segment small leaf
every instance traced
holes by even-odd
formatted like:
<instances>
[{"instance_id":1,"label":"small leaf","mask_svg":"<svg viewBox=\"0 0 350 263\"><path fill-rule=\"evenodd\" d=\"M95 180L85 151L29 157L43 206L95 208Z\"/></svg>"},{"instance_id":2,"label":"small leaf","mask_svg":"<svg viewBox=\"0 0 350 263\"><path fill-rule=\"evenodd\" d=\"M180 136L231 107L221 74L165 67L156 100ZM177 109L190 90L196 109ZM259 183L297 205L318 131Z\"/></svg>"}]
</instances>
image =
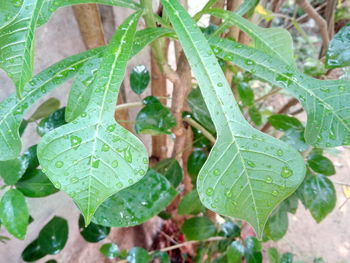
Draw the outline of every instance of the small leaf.
<instances>
[{"instance_id":1,"label":"small leaf","mask_svg":"<svg viewBox=\"0 0 350 263\"><path fill-rule=\"evenodd\" d=\"M241 233L241 231L238 225L230 221L226 221L225 223L221 224L221 228L225 236L231 238L239 237Z\"/></svg>"},{"instance_id":2,"label":"small leaf","mask_svg":"<svg viewBox=\"0 0 350 263\"><path fill-rule=\"evenodd\" d=\"M21 255L23 260L27 262L31 262L36 261L42 258L47 255L43 250L40 245L38 239L36 239L30 243L24 250Z\"/></svg>"},{"instance_id":3,"label":"small leaf","mask_svg":"<svg viewBox=\"0 0 350 263\"><path fill-rule=\"evenodd\" d=\"M305 141L304 134L304 130L298 130L293 128L288 130L287 130L283 136L282 135L281 140L285 142L300 152L303 152L310 148L310 144L309 146Z\"/></svg>"},{"instance_id":4,"label":"small leaf","mask_svg":"<svg viewBox=\"0 0 350 263\"><path fill-rule=\"evenodd\" d=\"M55 193L58 192L58 191L47 177L41 170L37 169L26 172L22 179L18 181L16 185L16 189L22 192L25 196L34 198L35 197L44 197Z\"/></svg>"},{"instance_id":5,"label":"small leaf","mask_svg":"<svg viewBox=\"0 0 350 263\"><path fill-rule=\"evenodd\" d=\"M185 195L182 199L178 207L178 214L180 215L184 215L189 214L196 215L201 212L205 211L205 207L202 204L199 198L198 194L196 190L193 190Z\"/></svg>"},{"instance_id":6,"label":"small leaf","mask_svg":"<svg viewBox=\"0 0 350 263\"><path fill-rule=\"evenodd\" d=\"M128 253L127 259L129 263L148 263L150 262L152 257L149 254L146 250L140 247L133 247Z\"/></svg>"},{"instance_id":7,"label":"small leaf","mask_svg":"<svg viewBox=\"0 0 350 263\"><path fill-rule=\"evenodd\" d=\"M92 222L106 226L117 227L125 227L138 225L148 220L162 211L173 200L177 193L175 189L171 185L163 176L150 169L144 177L137 183L119 192L108 199L98 208Z\"/></svg>"},{"instance_id":8,"label":"small leaf","mask_svg":"<svg viewBox=\"0 0 350 263\"><path fill-rule=\"evenodd\" d=\"M304 128L302 124L297 118L291 117L287 115L281 114L274 114L268 118L269 123L275 128L282 131L286 131L290 129L303 130Z\"/></svg>"},{"instance_id":9,"label":"small leaf","mask_svg":"<svg viewBox=\"0 0 350 263\"><path fill-rule=\"evenodd\" d=\"M144 107L140 110L136 118L135 131L140 134L149 134L153 135L166 134L171 134L170 130L176 126L176 120L174 116L168 108L163 106L157 98L153 97L148 97L143 100L148 101Z\"/></svg>"},{"instance_id":10,"label":"small leaf","mask_svg":"<svg viewBox=\"0 0 350 263\"><path fill-rule=\"evenodd\" d=\"M60 102L58 99L54 98L49 98L49 99L42 103L31 116L28 120L29 122L33 122L47 117L52 113L59 109L60 103Z\"/></svg>"},{"instance_id":11,"label":"small leaf","mask_svg":"<svg viewBox=\"0 0 350 263\"><path fill-rule=\"evenodd\" d=\"M47 118L42 119L39 123L37 127L37 132L41 137L53 130L65 124L66 124L65 117L65 108L62 108L58 110L49 115Z\"/></svg>"},{"instance_id":12,"label":"small leaf","mask_svg":"<svg viewBox=\"0 0 350 263\"><path fill-rule=\"evenodd\" d=\"M254 237L250 236L245 239L245 246L244 255L247 263L261 263L262 261L262 254L261 252L262 248L261 243Z\"/></svg>"},{"instance_id":13,"label":"small leaf","mask_svg":"<svg viewBox=\"0 0 350 263\"><path fill-rule=\"evenodd\" d=\"M21 192L15 189L9 189L2 197L0 203L0 219L2 223L10 234L19 239L24 239L26 233L29 220L29 214L26 200Z\"/></svg>"},{"instance_id":14,"label":"small leaf","mask_svg":"<svg viewBox=\"0 0 350 263\"><path fill-rule=\"evenodd\" d=\"M328 176L333 175L336 173L335 168L331 160L324 156L319 154L310 154L308 158L308 165L316 172Z\"/></svg>"},{"instance_id":15,"label":"small leaf","mask_svg":"<svg viewBox=\"0 0 350 263\"><path fill-rule=\"evenodd\" d=\"M280 263L293 263L293 259L294 255L292 253L288 252L286 253L285 253L281 256L280 261Z\"/></svg>"},{"instance_id":16,"label":"small leaf","mask_svg":"<svg viewBox=\"0 0 350 263\"><path fill-rule=\"evenodd\" d=\"M134 67L130 75L130 85L132 90L137 94L141 94L147 87L150 81L150 76L149 72L145 66L143 65L138 65Z\"/></svg>"},{"instance_id":17,"label":"small leaf","mask_svg":"<svg viewBox=\"0 0 350 263\"><path fill-rule=\"evenodd\" d=\"M119 249L117 245L113 243L105 243L107 244L103 244L100 248L100 252L106 257L110 259L116 258L119 254Z\"/></svg>"},{"instance_id":18,"label":"small leaf","mask_svg":"<svg viewBox=\"0 0 350 263\"><path fill-rule=\"evenodd\" d=\"M187 169L188 172L191 177L193 183L194 182L195 184L198 175L201 169L208 157L207 154L200 150L196 150L192 152L188 158Z\"/></svg>"},{"instance_id":19,"label":"small leaf","mask_svg":"<svg viewBox=\"0 0 350 263\"><path fill-rule=\"evenodd\" d=\"M334 208L336 204L336 194L335 189L333 184L326 176L319 174L315 175L308 175L303 183L298 190L298 194L301 200L305 207L310 210L311 214L317 223L321 222Z\"/></svg>"},{"instance_id":20,"label":"small leaf","mask_svg":"<svg viewBox=\"0 0 350 263\"><path fill-rule=\"evenodd\" d=\"M204 240L209 238L213 236L217 233L217 230L215 226L211 220L207 217L203 216L199 217L194 217L187 220L184 223L181 227L181 231L183 232L186 237L187 240Z\"/></svg>"},{"instance_id":21,"label":"small leaf","mask_svg":"<svg viewBox=\"0 0 350 263\"><path fill-rule=\"evenodd\" d=\"M227 252L227 263L241 263L242 261L242 256L243 258L245 248L241 242L237 240L237 241L232 242L230 246L228 247Z\"/></svg>"},{"instance_id":22,"label":"small leaf","mask_svg":"<svg viewBox=\"0 0 350 263\"><path fill-rule=\"evenodd\" d=\"M326 64L327 68L334 68L350 66L350 35L349 37L350 31L350 23L339 30L335 36L333 38L330 43L327 51Z\"/></svg>"},{"instance_id":23,"label":"small leaf","mask_svg":"<svg viewBox=\"0 0 350 263\"><path fill-rule=\"evenodd\" d=\"M173 158L169 158L159 161L153 168L154 170L163 175L164 175L174 188L177 188L181 182L183 178L183 172L181 167L177 160Z\"/></svg>"},{"instance_id":24,"label":"small leaf","mask_svg":"<svg viewBox=\"0 0 350 263\"><path fill-rule=\"evenodd\" d=\"M274 241L280 240L286 233L288 229L288 221L287 206L283 202L271 215L266 225L265 230L265 235L270 239Z\"/></svg>"},{"instance_id":25,"label":"small leaf","mask_svg":"<svg viewBox=\"0 0 350 263\"><path fill-rule=\"evenodd\" d=\"M271 247L267 249L268 262L271 263L280 263L279 253L278 252L276 248L271 248Z\"/></svg>"},{"instance_id":26,"label":"small leaf","mask_svg":"<svg viewBox=\"0 0 350 263\"><path fill-rule=\"evenodd\" d=\"M155 251L157 252L153 253L153 259L159 259L159 263L171 263L170 258L168 254L168 253L160 251Z\"/></svg>"},{"instance_id":27,"label":"small leaf","mask_svg":"<svg viewBox=\"0 0 350 263\"><path fill-rule=\"evenodd\" d=\"M51 255L57 254L63 249L67 241L68 237L68 222L64 219L55 215L41 230L38 237L38 241L40 249L47 254L53 254Z\"/></svg>"},{"instance_id":28,"label":"small leaf","mask_svg":"<svg viewBox=\"0 0 350 263\"><path fill-rule=\"evenodd\" d=\"M262 123L262 117L260 111L254 106L253 106L249 108L248 113L250 117L250 118L253 122L255 125L260 126Z\"/></svg>"},{"instance_id":29,"label":"small leaf","mask_svg":"<svg viewBox=\"0 0 350 263\"><path fill-rule=\"evenodd\" d=\"M252 89L247 82L242 81L238 81L240 82L236 85L239 96L243 104L244 105L249 106L253 106L254 104L254 93Z\"/></svg>"},{"instance_id":30,"label":"small leaf","mask_svg":"<svg viewBox=\"0 0 350 263\"><path fill-rule=\"evenodd\" d=\"M84 217L81 214L79 218L79 223L80 233L84 239L88 242L96 243L104 239L109 235L110 231L110 227L108 227L100 225L94 223L90 223L89 225L85 227Z\"/></svg>"}]
</instances>

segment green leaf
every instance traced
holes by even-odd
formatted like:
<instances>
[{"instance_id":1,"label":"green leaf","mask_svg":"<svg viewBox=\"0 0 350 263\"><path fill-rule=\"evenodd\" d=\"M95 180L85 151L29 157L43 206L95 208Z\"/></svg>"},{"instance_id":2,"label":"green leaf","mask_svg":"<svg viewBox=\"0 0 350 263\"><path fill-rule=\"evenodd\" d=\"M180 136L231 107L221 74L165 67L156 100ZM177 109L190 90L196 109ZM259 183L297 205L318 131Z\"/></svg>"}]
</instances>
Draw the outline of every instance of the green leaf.
<instances>
[{"instance_id":1,"label":"green leaf","mask_svg":"<svg viewBox=\"0 0 350 263\"><path fill-rule=\"evenodd\" d=\"M326 176L319 174L315 175L308 175L303 183L298 190L298 195L306 209L310 210L311 214L317 223L321 222L334 208L336 204L336 194L335 189L333 184Z\"/></svg>"},{"instance_id":2,"label":"green leaf","mask_svg":"<svg viewBox=\"0 0 350 263\"><path fill-rule=\"evenodd\" d=\"M100 241L104 239L109 235L110 231L110 227L108 227L96 224L91 222L86 228L84 225L84 220L83 216L80 215L79 219L79 223L80 233L85 240L89 242L95 243Z\"/></svg>"},{"instance_id":3,"label":"green leaf","mask_svg":"<svg viewBox=\"0 0 350 263\"><path fill-rule=\"evenodd\" d=\"M305 138L307 143L318 147L332 147L350 144L350 123L348 102L350 98L350 82L344 79L338 80L323 80L315 79L298 72L289 65L277 58L248 47L229 40L213 38L210 40L218 57L223 58L231 62L248 71L253 72L255 76L259 77L275 85L285 88L298 99L303 106L307 114L308 120L305 132Z\"/></svg>"},{"instance_id":4,"label":"green leaf","mask_svg":"<svg viewBox=\"0 0 350 263\"><path fill-rule=\"evenodd\" d=\"M182 199L178 207L178 214L180 215L184 215L189 214L196 215L201 212L205 211L205 208L200 201L198 194L196 190L193 190L185 195Z\"/></svg>"},{"instance_id":5,"label":"green leaf","mask_svg":"<svg viewBox=\"0 0 350 263\"><path fill-rule=\"evenodd\" d=\"M271 263L280 263L279 253L278 252L276 248L273 248L271 247L267 249L268 262Z\"/></svg>"},{"instance_id":6,"label":"green leaf","mask_svg":"<svg viewBox=\"0 0 350 263\"><path fill-rule=\"evenodd\" d=\"M330 43L327 51L326 62L326 67L329 68L334 68L350 66L350 31L350 23L339 30L335 36L333 38Z\"/></svg>"},{"instance_id":7,"label":"green leaf","mask_svg":"<svg viewBox=\"0 0 350 263\"><path fill-rule=\"evenodd\" d=\"M251 120L252 120L255 125L260 126L262 123L262 117L260 111L254 106L253 106L249 108L248 113Z\"/></svg>"},{"instance_id":8,"label":"green leaf","mask_svg":"<svg viewBox=\"0 0 350 263\"><path fill-rule=\"evenodd\" d=\"M137 12L126 19L117 31L111 42L104 52L100 68L92 85L93 93L85 112L71 123L64 125L45 135L38 146L38 155L43 171L54 184L56 188L61 189L72 197L84 216L86 225L90 223L92 217L96 210L107 198L138 181L146 174L148 163L148 155L144 145L138 138L118 124L114 118L115 104L121 83L124 77L127 60L129 59L137 23L141 13Z\"/></svg>"},{"instance_id":9,"label":"green leaf","mask_svg":"<svg viewBox=\"0 0 350 263\"><path fill-rule=\"evenodd\" d=\"M245 246L244 255L247 263L262 263L262 254L261 252L262 248L261 243L254 237L250 236L245 239Z\"/></svg>"},{"instance_id":10,"label":"green leaf","mask_svg":"<svg viewBox=\"0 0 350 263\"><path fill-rule=\"evenodd\" d=\"M302 124L297 118L282 114L273 114L275 115L271 115L268 119L269 123L275 128L282 131L286 131L290 129L303 130L304 130L304 126Z\"/></svg>"},{"instance_id":11,"label":"green leaf","mask_svg":"<svg viewBox=\"0 0 350 263\"><path fill-rule=\"evenodd\" d=\"M153 135L166 134L171 134L170 130L176 126L176 120L174 116L168 108L162 105L162 104L156 97L150 96L144 99L145 106L140 110L136 118L135 131L140 134L149 134Z\"/></svg>"},{"instance_id":12,"label":"green leaf","mask_svg":"<svg viewBox=\"0 0 350 263\"><path fill-rule=\"evenodd\" d=\"M155 251L157 252L153 253L153 259L159 259L159 263L171 263L170 258L168 254L168 253L160 251Z\"/></svg>"},{"instance_id":13,"label":"green leaf","mask_svg":"<svg viewBox=\"0 0 350 263\"><path fill-rule=\"evenodd\" d=\"M324 64L319 60L314 58L307 58L305 62L304 63L304 73L310 76L315 77L319 77L325 74L327 71L325 68Z\"/></svg>"},{"instance_id":14,"label":"green leaf","mask_svg":"<svg viewBox=\"0 0 350 263\"><path fill-rule=\"evenodd\" d=\"M133 247L128 253L127 259L129 263L148 263L150 262L152 257L149 254L146 250L140 247Z\"/></svg>"},{"instance_id":15,"label":"green leaf","mask_svg":"<svg viewBox=\"0 0 350 263\"><path fill-rule=\"evenodd\" d=\"M65 117L65 108L62 108L52 113L46 118L42 119L39 123L37 127L37 132L41 137L53 130L65 124L66 124Z\"/></svg>"},{"instance_id":16,"label":"green leaf","mask_svg":"<svg viewBox=\"0 0 350 263\"><path fill-rule=\"evenodd\" d=\"M187 170L191 178L193 184L195 185L196 183L197 177L201 169L206 161L208 157L207 154L200 150L196 150L192 152L188 158L187 166Z\"/></svg>"},{"instance_id":17,"label":"green leaf","mask_svg":"<svg viewBox=\"0 0 350 263\"><path fill-rule=\"evenodd\" d=\"M23 116L32 104L47 93L75 75L76 71L87 61L98 53L102 49L93 49L67 58L46 69L34 77L24 88L23 93L21 98L18 98L15 93L0 103L0 161L9 160L17 158L21 151L21 141L19 133L19 129L22 122Z\"/></svg>"},{"instance_id":18,"label":"green leaf","mask_svg":"<svg viewBox=\"0 0 350 263\"><path fill-rule=\"evenodd\" d=\"M295 192L294 194L289 197L283 202L286 207L287 211L290 213L295 214L297 210L298 206L298 201L299 199L297 193Z\"/></svg>"},{"instance_id":19,"label":"green leaf","mask_svg":"<svg viewBox=\"0 0 350 263\"><path fill-rule=\"evenodd\" d=\"M218 17L225 20L225 22L233 26L237 26L249 36L252 40L254 47L262 52L270 54L275 57L283 61L294 68L293 42L292 38L288 31L284 29L280 28L263 28L258 26L254 24L248 20L233 12L228 11L214 8L207 11L208 14Z\"/></svg>"},{"instance_id":20,"label":"green leaf","mask_svg":"<svg viewBox=\"0 0 350 263\"><path fill-rule=\"evenodd\" d=\"M246 220L254 227L260 238L269 215L278 204L294 192L303 180L305 172L305 166L302 157L291 147L282 142L251 127L245 120L238 106L235 101L230 88L216 59L203 35L183 8L174 0L162 0L164 7L174 27L204 96L205 101L217 130L217 140L211 152L198 177L197 184L198 193L203 204L212 210L222 215L231 216Z\"/></svg>"},{"instance_id":21,"label":"green leaf","mask_svg":"<svg viewBox=\"0 0 350 263\"><path fill-rule=\"evenodd\" d=\"M150 169L147 173L144 178L137 183L123 190L109 198L98 208L92 222L106 226L117 227L125 227L138 225L148 220L163 210L173 200L177 193L175 189L171 185L163 176Z\"/></svg>"},{"instance_id":22,"label":"green leaf","mask_svg":"<svg viewBox=\"0 0 350 263\"><path fill-rule=\"evenodd\" d=\"M290 145L294 148L300 152L303 152L310 148L310 144L309 146L305 141L304 134L304 130L290 129L285 132L285 133L280 139Z\"/></svg>"},{"instance_id":23,"label":"green leaf","mask_svg":"<svg viewBox=\"0 0 350 263\"><path fill-rule=\"evenodd\" d=\"M15 189L9 189L2 197L0 203L0 218L1 222L10 234L19 239L24 239L26 233L29 220L29 214L26 200L21 192Z\"/></svg>"},{"instance_id":24,"label":"green leaf","mask_svg":"<svg viewBox=\"0 0 350 263\"><path fill-rule=\"evenodd\" d=\"M230 221L227 221L221 225L221 228L223 232L226 237L235 238L240 236L241 232L241 231L238 225Z\"/></svg>"},{"instance_id":25,"label":"green leaf","mask_svg":"<svg viewBox=\"0 0 350 263\"><path fill-rule=\"evenodd\" d=\"M244 254L244 247L243 245L239 240L232 242L230 246L228 247L227 252L227 263L241 263L242 261L242 257Z\"/></svg>"},{"instance_id":26,"label":"green leaf","mask_svg":"<svg viewBox=\"0 0 350 263\"><path fill-rule=\"evenodd\" d=\"M254 93L252 89L248 83L243 81L238 81L240 82L236 85L239 96L243 104L244 105L249 106L253 106L254 104Z\"/></svg>"},{"instance_id":27,"label":"green leaf","mask_svg":"<svg viewBox=\"0 0 350 263\"><path fill-rule=\"evenodd\" d=\"M246 14L250 15L249 14L254 11L255 7L259 4L259 0L244 0L244 1L238 8L235 12L238 15L242 16Z\"/></svg>"},{"instance_id":28,"label":"green leaf","mask_svg":"<svg viewBox=\"0 0 350 263\"><path fill-rule=\"evenodd\" d=\"M153 168L154 170L163 175L164 175L174 188L177 188L181 182L183 178L183 172L181 167L177 160L173 158L169 158L159 161Z\"/></svg>"},{"instance_id":29,"label":"green leaf","mask_svg":"<svg viewBox=\"0 0 350 263\"><path fill-rule=\"evenodd\" d=\"M86 108L89 102L92 92L92 88L89 86L92 84L102 60L100 56L96 56L87 63L79 70L78 75L73 84L69 95L65 118L67 122L71 122L82 114ZM135 40L132 47L132 52L130 58L137 54L146 46L156 39L171 34L169 33L173 32L168 29L162 28L149 28L136 32L135 36Z\"/></svg>"},{"instance_id":30,"label":"green leaf","mask_svg":"<svg viewBox=\"0 0 350 263\"><path fill-rule=\"evenodd\" d=\"M316 172L328 176L333 175L336 173L335 168L331 160L324 156L320 154L312 154L308 156L308 165Z\"/></svg>"},{"instance_id":31,"label":"green leaf","mask_svg":"<svg viewBox=\"0 0 350 263\"><path fill-rule=\"evenodd\" d=\"M188 105L189 105L196 120L198 120L204 127L210 131L210 132L215 133L215 127L211 119L208 109L204 100L201 92L199 88L195 88L193 89L192 89L187 98Z\"/></svg>"},{"instance_id":32,"label":"green leaf","mask_svg":"<svg viewBox=\"0 0 350 263\"><path fill-rule=\"evenodd\" d=\"M39 241L40 240L36 239L30 243L24 250L21 255L23 260L27 262L32 262L38 260L47 255L42 249L39 243Z\"/></svg>"},{"instance_id":33,"label":"green leaf","mask_svg":"<svg viewBox=\"0 0 350 263\"><path fill-rule=\"evenodd\" d=\"M67 241L68 237L68 221L58 216L54 216L41 230L38 237L38 241L40 249L46 253L44 254L53 254L51 255L57 254L63 249Z\"/></svg>"},{"instance_id":34,"label":"green leaf","mask_svg":"<svg viewBox=\"0 0 350 263\"><path fill-rule=\"evenodd\" d=\"M22 192L25 196L34 198L37 197L44 197L55 193L58 192L58 191L47 177L41 170L37 169L33 170L31 170L25 173L25 175L16 184L16 189Z\"/></svg>"},{"instance_id":35,"label":"green leaf","mask_svg":"<svg viewBox=\"0 0 350 263\"><path fill-rule=\"evenodd\" d=\"M117 245L113 243L105 243L107 244L103 244L100 248L100 252L106 257L110 259L116 258L119 254L119 249Z\"/></svg>"},{"instance_id":36,"label":"green leaf","mask_svg":"<svg viewBox=\"0 0 350 263\"><path fill-rule=\"evenodd\" d=\"M59 109L60 103L60 102L58 99L54 98L49 98L49 99L42 103L31 116L28 120L29 122L33 122L47 117L52 113Z\"/></svg>"},{"instance_id":37,"label":"green leaf","mask_svg":"<svg viewBox=\"0 0 350 263\"><path fill-rule=\"evenodd\" d=\"M281 256L280 263L293 263L293 259L294 255L292 253L288 252L285 253Z\"/></svg>"},{"instance_id":38,"label":"green leaf","mask_svg":"<svg viewBox=\"0 0 350 263\"><path fill-rule=\"evenodd\" d=\"M134 67L130 75L130 85L132 90L137 94L141 94L147 87L150 81L150 76L149 72L145 66L143 65L138 65Z\"/></svg>"},{"instance_id":39,"label":"green leaf","mask_svg":"<svg viewBox=\"0 0 350 263\"><path fill-rule=\"evenodd\" d=\"M181 230L184 234L187 240L204 240L209 238L213 236L217 233L217 230L214 224L208 217L202 216L200 217L194 217L187 220L184 223L181 227Z\"/></svg>"},{"instance_id":40,"label":"green leaf","mask_svg":"<svg viewBox=\"0 0 350 263\"><path fill-rule=\"evenodd\" d=\"M266 225L265 229L265 233L268 238L274 241L280 240L286 233L288 229L288 220L287 207L285 203L282 203L273 213L270 217Z\"/></svg>"}]
</instances>

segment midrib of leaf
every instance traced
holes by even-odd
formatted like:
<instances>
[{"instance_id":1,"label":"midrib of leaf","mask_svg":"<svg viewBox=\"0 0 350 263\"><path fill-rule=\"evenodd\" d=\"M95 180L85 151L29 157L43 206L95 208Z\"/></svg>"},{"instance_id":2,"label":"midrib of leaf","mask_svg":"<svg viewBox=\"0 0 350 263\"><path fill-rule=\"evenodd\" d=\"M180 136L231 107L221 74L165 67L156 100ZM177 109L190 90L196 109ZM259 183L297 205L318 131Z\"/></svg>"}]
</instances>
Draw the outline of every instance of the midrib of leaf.
<instances>
[{"instance_id":1,"label":"midrib of leaf","mask_svg":"<svg viewBox=\"0 0 350 263\"><path fill-rule=\"evenodd\" d=\"M233 132L235 130L230 121L224 109L224 106L221 102L220 94L216 92L215 88L217 85L210 76L208 69L211 67L205 65L204 61L202 60L202 56L198 48L193 44L197 59L199 59L203 72L205 72L206 76L210 81L214 97L221 110L223 115L225 119L225 123L227 123L229 127L230 134L233 140L230 145L232 144L236 147L238 155L242 164L247 180L252 198L253 203L257 221L260 221L255 198L253 192L250 180L244 160L241 154L241 148L237 141ZM231 101L231 105L227 106L229 109L229 106L233 106L234 115L236 119L241 119L240 122L245 122L235 101L233 97L230 101ZM209 111L211 111L211 115L219 137L221 133L219 131L221 120L216 118L216 114L212 111L211 107L208 107ZM196 43L192 37L192 35L187 29L186 25L182 21L182 19L178 19L178 22L180 22L187 36L191 41L192 43ZM222 90L225 89L229 90L229 87L225 78L221 70L216 72L221 75L222 82L223 86L219 88ZM193 54L189 54L188 59L190 64L193 65L194 63L191 58L194 57ZM220 159L226 152L229 147L225 150L220 158L217 158L217 161L211 166L213 167ZM171 7L175 13L178 12L170 3L168 7ZM259 234L261 231L259 222L257 225ZM207 96L203 96L209 105ZM163 2L169 3L169 0L163 0ZM219 67L216 61L214 67ZM202 85L201 88L206 86L207 85ZM209 152L209 157L211 154ZM181 39L181 36L178 37ZM221 174L224 175L224 173Z\"/></svg>"}]
</instances>

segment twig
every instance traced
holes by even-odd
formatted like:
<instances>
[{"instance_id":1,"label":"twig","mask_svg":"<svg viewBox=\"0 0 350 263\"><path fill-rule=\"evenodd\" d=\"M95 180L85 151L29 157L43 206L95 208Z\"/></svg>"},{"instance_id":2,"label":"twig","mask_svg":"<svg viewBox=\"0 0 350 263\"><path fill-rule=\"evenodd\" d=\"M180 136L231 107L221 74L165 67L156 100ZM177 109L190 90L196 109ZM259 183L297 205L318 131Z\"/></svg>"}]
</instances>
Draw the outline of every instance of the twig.
<instances>
[{"instance_id":1,"label":"twig","mask_svg":"<svg viewBox=\"0 0 350 263\"><path fill-rule=\"evenodd\" d=\"M193 119L189 117L185 117L183 120L193 127L197 129L213 144L215 144L216 140L214 136L207 130L197 122Z\"/></svg>"},{"instance_id":2,"label":"twig","mask_svg":"<svg viewBox=\"0 0 350 263\"><path fill-rule=\"evenodd\" d=\"M281 90L283 89L281 88L276 88L272 90L268 93L256 99L255 100L254 102L256 103L262 101L260 100L264 100L269 97L277 93Z\"/></svg>"},{"instance_id":3,"label":"twig","mask_svg":"<svg viewBox=\"0 0 350 263\"><path fill-rule=\"evenodd\" d=\"M144 105L143 102L129 102L131 103L126 103L117 105L116 107L116 111L118 111L126 109L138 107L142 107Z\"/></svg>"}]
</instances>

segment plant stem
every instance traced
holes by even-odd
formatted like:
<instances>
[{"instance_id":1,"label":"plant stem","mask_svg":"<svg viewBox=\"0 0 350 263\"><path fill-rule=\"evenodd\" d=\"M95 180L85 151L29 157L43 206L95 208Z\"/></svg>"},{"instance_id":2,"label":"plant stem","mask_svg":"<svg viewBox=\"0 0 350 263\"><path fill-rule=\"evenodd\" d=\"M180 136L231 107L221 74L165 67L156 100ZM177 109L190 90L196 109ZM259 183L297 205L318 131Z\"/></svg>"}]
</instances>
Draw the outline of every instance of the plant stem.
<instances>
[{"instance_id":1,"label":"plant stem","mask_svg":"<svg viewBox=\"0 0 350 263\"><path fill-rule=\"evenodd\" d=\"M254 101L256 103L266 99L267 98L277 93L281 90L283 89L280 88L277 88L273 89L268 93L258 98Z\"/></svg>"},{"instance_id":2,"label":"plant stem","mask_svg":"<svg viewBox=\"0 0 350 263\"><path fill-rule=\"evenodd\" d=\"M138 107L142 107L144 105L143 102L129 102L131 103L127 103L121 104L116 106L116 111L122 110L125 109L133 108Z\"/></svg>"},{"instance_id":3,"label":"plant stem","mask_svg":"<svg viewBox=\"0 0 350 263\"><path fill-rule=\"evenodd\" d=\"M216 141L215 137L207 130L197 122L193 119L188 117L185 117L183 120L193 127L197 129L202 132L202 133L208 140L214 144Z\"/></svg>"}]
</instances>

